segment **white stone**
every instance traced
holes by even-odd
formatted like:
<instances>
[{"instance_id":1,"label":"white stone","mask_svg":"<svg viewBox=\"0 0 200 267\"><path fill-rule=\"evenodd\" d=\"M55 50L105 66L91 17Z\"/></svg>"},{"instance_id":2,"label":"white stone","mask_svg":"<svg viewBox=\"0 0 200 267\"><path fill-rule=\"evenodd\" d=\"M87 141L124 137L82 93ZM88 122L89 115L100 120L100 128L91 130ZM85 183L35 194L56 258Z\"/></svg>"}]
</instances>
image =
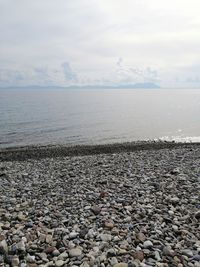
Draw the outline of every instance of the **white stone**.
<instances>
[{"instance_id":1,"label":"white stone","mask_svg":"<svg viewBox=\"0 0 200 267\"><path fill-rule=\"evenodd\" d=\"M144 248L149 248L153 247L153 243L149 240L148 240L144 242L143 245Z\"/></svg>"}]
</instances>

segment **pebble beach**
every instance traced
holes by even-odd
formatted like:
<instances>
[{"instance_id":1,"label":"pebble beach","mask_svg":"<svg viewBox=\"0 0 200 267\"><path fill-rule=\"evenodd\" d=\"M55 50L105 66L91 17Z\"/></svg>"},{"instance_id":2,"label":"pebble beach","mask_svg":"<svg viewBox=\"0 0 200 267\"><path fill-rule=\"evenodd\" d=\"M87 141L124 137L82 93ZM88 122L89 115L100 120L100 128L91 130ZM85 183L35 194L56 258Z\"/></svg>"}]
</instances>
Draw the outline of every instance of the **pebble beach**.
<instances>
[{"instance_id":1,"label":"pebble beach","mask_svg":"<svg viewBox=\"0 0 200 267\"><path fill-rule=\"evenodd\" d=\"M28 149L12 150L0 150L0 266L41 267L51 266L80 267L98 266L131 267L149 266L166 267L200 267L200 144L174 145L165 144L157 146L138 147L133 149L116 146L112 148L99 150L93 149L84 154L79 149L79 153L51 153L42 151L36 148L33 153L26 153Z\"/></svg>"}]
</instances>

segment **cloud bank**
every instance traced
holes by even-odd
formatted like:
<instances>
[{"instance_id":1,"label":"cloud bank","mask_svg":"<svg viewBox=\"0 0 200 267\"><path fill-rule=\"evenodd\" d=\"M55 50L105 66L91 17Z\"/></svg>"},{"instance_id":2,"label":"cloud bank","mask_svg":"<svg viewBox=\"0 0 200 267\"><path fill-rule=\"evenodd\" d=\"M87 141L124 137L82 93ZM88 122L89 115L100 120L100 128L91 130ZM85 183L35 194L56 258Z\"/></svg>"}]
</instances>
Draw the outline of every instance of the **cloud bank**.
<instances>
[{"instance_id":1,"label":"cloud bank","mask_svg":"<svg viewBox=\"0 0 200 267\"><path fill-rule=\"evenodd\" d=\"M46 85L97 84L115 84L150 81L156 82L165 87L200 87L200 74L199 70L200 62L200 19L199 14L200 4L199 0L170 0L166 1L154 0L117 0L57 0L37 0L33 1L21 0L17 1L11 0L0 0L0 86L21 85Z\"/></svg>"}]
</instances>

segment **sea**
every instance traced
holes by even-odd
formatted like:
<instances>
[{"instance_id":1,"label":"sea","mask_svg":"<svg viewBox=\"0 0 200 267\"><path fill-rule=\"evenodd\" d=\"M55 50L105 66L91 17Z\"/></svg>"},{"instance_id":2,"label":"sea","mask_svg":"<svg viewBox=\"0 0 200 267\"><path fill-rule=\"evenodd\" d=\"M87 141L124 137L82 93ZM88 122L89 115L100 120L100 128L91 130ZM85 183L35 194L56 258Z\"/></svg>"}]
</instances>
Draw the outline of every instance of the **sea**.
<instances>
[{"instance_id":1,"label":"sea","mask_svg":"<svg viewBox=\"0 0 200 267\"><path fill-rule=\"evenodd\" d=\"M97 89L93 88L85 89L53 89L33 88L31 89L23 88L13 89L0 89L0 148L25 146L30 145L58 145L105 144L147 140L162 140L180 142L200 142L200 89L126 89L122 88L116 89Z\"/></svg>"}]
</instances>

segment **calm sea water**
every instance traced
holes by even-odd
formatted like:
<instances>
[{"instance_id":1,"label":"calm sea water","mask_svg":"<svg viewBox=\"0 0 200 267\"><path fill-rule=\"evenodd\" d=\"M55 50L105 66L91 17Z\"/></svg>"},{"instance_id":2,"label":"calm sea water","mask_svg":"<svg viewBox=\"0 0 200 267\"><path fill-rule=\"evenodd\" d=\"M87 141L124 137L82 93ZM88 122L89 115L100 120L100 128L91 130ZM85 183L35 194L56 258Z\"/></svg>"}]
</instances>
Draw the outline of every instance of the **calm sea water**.
<instances>
[{"instance_id":1,"label":"calm sea water","mask_svg":"<svg viewBox=\"0 0 200 267\"><path fill-rule=\"evenodd\" d=\"M169 90L163 89L147 90L123 89L115 90L110 89L106 90L74 90L62 89L54 90L42 89L31 89L0 90L0 147L4 147L45 144L98 144L153 139L188 141L196 141L200 142L200 90L194 90L190 89L184 90Z\"/></svg>"}]
</instances>

